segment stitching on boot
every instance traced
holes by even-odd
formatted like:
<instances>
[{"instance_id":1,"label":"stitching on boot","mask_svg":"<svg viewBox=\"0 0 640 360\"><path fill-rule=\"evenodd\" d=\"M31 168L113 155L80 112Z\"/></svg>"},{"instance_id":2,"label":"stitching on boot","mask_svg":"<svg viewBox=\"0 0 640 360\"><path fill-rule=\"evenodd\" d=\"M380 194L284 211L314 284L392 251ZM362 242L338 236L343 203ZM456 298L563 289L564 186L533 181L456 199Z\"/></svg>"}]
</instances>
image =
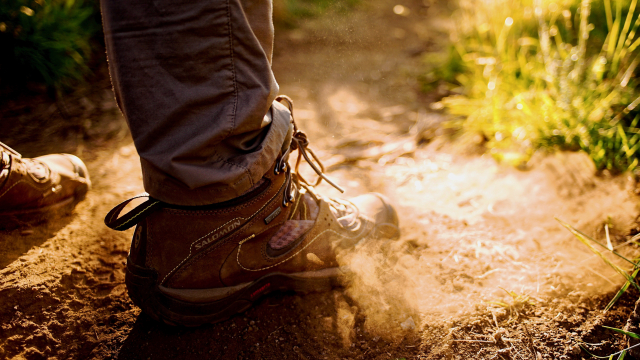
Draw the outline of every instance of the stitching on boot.
<instances>
[{"instance_id":1,"label":"stitching on boot","mask_svg":"<svg viewBox=\"0 0 640 360\"><path fill-rule=\"evenodd\" d=\"M295 217L296 210L297 210L300 203L301 202L303 202L302 195L300 195L298 199L298 201L296 201L295 206L292 210L289 217L291 218L289 219L293 218L294 215Z\"/></svg>"},{"instance_id":2,"label":"stitching on boot","mask_svg":"<svg viewBox=\"0 0 640 360\"><path fill-rule=\"evenodd\" d=\"M190 258L186 258L185 261L194 263L210 254L220 247L224 246L226 244L231 241L236 241L235 238L242 234L238 232L227 237L217 242L213 246L209 246L195 254ZM259 221L260 217L258 217L256 212L246 223L242 225L242 228L249 228L257 222ZM276 198L284 186L286 184L282 184L280 188L276 193L258 212L264 211L265 206L272 204L273 199ZM181 268L175 269L174 270L173 276L179 276L186 271L186 265ZM262 230L267 231L278 225L277 224Z\"/></svg>"},{"instance_id":3,"label":"stitching on boot","mask_svg":"<svg viewBox=\"0 0 640 360\"><path fill-rule=\"evenodd\" d=\"M38 187L24 180L20 180L7 189L7 190L0 195L0 198L7 194L12 188L21 183L26 183L30 186L38 190L42 190L47 187L49 186L47 185L40 187Z\"/></svg>"},{"instance_id":4,"label":"stitching on boot","mask_svg":"<svg viewBox=\"0 0 640 360\"><path fill-rule=\"evenodd\" d=\"M160 284L163 284L170 275L171 275L189 259L192 255L192 249L194 244L203 239L232 222L240 219L245 221L247 218L242 218L238 217L240 218L235 218L207 234L199 238L190 244L189 250L189 254L175 267L163 278ZM280 194L283 187L284 187L285 183L283 183L278 191L259 209L251 215L250 215L248 219L250 219L254 217L270 204L274 198Z\"/></svg>"},{"instance_id":5,"label":"stitching on boot","mask_svg":"<svg viewBox=\"0 0 640 360\"><path fill-rule=\"evenodd\" d=\"M161 284L177 269L186 261L191 257L192 253L193 245L203 239L209 236L217 231L234 222L235 221L239 221L246 220L246 218L239 217L231 220L217 228L205 235L199 238L190 244L189 250L189 254L173 269L165 276L161 282Z\"/></svg>"}]
</instances>

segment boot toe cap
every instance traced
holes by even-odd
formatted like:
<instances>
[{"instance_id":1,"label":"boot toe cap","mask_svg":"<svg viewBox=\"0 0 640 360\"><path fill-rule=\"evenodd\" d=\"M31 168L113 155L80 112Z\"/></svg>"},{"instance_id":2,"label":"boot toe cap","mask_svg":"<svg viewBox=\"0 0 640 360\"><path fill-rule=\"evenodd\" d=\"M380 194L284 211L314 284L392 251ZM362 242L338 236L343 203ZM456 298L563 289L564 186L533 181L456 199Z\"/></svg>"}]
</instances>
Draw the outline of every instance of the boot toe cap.
<instances>
[{"instance_id":1,"label":"boot toe cap","mask_svg":"<svg viewBox=\"0 0 640 360\"><path fill-rule=\"evenodd\" d=\"M81 183L74 189L75 197L80 200L85 198L86 194L91 188L91 183L88 170L86 166L83 161L74 155L68 154L64 154L67 158L73 165L74 171L77 175L77 178L82 179Z\"/></svg>"},{"instance_id":2,"label":"boot toe cap","mask_svg":"<svg viewBox=\"0 0 640 360\"><path fill-rule=\"evenodd\" d=\"M376 237L393 239L400 237L399 221L397 212L389 199L384 195L377 193L369 193L350 199L350 201L359 209L360 213L375 221L374 234Z\"/></svg>"}]
</instances>

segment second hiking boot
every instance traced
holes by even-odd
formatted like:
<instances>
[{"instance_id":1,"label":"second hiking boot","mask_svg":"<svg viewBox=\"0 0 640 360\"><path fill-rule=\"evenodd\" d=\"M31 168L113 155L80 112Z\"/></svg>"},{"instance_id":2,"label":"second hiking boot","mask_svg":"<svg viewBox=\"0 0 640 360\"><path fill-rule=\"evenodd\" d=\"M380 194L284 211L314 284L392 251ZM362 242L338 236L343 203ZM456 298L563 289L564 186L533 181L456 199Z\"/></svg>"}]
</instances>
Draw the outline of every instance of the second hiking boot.
<instances>
[{"instance_id":1,"label":"second hiking boot","mask_svg":"<svg viewBox=\"0 0 640 360\"><path fill-rule=\"evenodd\" d=\"M74 155L64 154L52 154L30 159L24 158L14 150L0 142L0 229L11 229L25 225L31 225L51 218L69 213L79 201L83 200L91 185L87 169L84 163Z\"/></svg>"}]
</instances>

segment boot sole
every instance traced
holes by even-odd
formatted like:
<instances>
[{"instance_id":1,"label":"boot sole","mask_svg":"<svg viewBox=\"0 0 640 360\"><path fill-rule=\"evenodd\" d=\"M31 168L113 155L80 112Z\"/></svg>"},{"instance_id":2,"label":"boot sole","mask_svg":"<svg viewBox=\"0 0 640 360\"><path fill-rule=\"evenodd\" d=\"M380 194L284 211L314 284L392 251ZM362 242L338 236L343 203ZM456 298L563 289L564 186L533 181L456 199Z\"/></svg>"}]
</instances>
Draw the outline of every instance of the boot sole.
<instances>
[{"instance_id":1,"label":"boot sole","mask_svg":"<svg viewBox=\"0 0 640 360\"><path fill-rule=\"evenodd\" d=\"M56 217L62 217L70 214L78 203L85 199L88 191L88 186L84 187L78 187L73 197L66 198L54 204L45 207L15 211L0 212L0 230L12 230L25 225L34 225Z\"/></svg>"},{"instance_id":2,"label":"boot sole","mask_svg":"<svg viewBox=\"0 0 640 360\"><path fill-rule=\"evenodd\" d=\"M153 270L137 266L128 259L125 280L129 295L135 305L141 308L143 312L158 321L169 325L193 327L209 323L217 323L228 319L237 314L244 312L264 296L276 291L294 291L300 293L305 293L327 291L342 284L339 268L332 268L319 274L310 272L294 274L273 273L246 284L235 291L239 287L232 287L219 289L219 293L225 293L224 297L211 301L203 300L203 296L193 296L194 290L186 290L182 293L181 299L166 294L159 288L157 273ZM187 301L189 297L193 297L193 301Z\"/></svg>"}]
</instances>

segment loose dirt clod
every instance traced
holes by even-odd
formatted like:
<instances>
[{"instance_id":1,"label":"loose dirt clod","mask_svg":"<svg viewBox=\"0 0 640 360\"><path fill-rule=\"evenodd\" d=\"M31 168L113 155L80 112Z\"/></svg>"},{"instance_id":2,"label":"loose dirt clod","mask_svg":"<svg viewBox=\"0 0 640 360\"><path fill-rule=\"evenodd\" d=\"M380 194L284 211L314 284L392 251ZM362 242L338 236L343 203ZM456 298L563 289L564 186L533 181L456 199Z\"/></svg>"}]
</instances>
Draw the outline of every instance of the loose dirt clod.
<instances>
[{"instance_id":1,"label":"loose dirt clod","mask_svg":"<svg viewBox=\"0 0 640 360\"><path fill-rule=\"evenodd\" d=\"M400 325L403 330L414 330L416 327L416 325L412 317L410 317L400 324Z\"/></svg>"}]
</instances>

